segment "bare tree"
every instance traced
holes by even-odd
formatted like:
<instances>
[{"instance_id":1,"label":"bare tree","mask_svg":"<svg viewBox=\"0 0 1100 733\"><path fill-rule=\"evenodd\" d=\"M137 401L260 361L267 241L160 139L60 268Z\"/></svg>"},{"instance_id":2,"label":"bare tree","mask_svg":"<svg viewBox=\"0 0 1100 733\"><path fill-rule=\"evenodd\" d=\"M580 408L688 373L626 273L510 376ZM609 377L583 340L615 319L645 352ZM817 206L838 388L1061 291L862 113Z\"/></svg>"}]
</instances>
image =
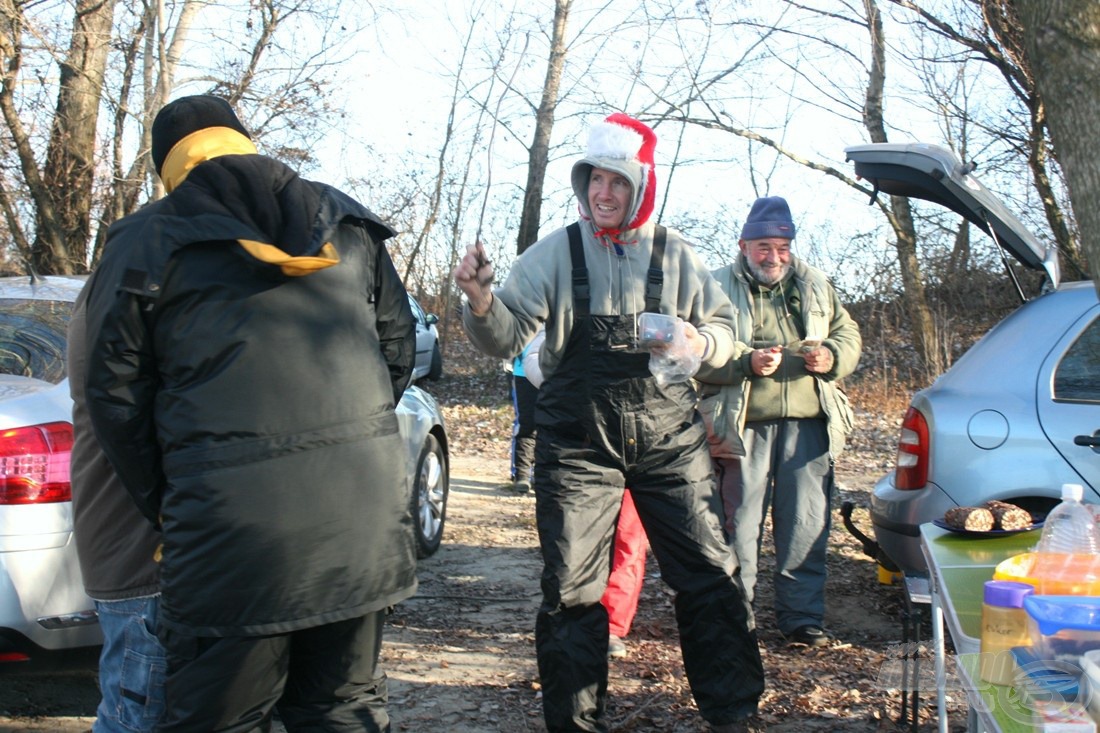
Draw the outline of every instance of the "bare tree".
<instances>
[{"instance_id":1,"label":"bare tree","mask_svg":"<svg viewBox=\"0 0 1100 733\"><path fill-rule=\"evenodd\" d=\"M1007 140L1014 148L1025 151L1033 185L1042 204L1047 221L1064 263L1075 269L1082 269L1080 250L1076 235L1060 203L1051 169L1047 114L1044 105L1037 92L1033 77L1023 50L1021 29L1007 0L966 0L960 3L960 12L974 14L966 27L930 10L915 0L888 0L892 3L913 13L922 27L949 41L955 47L939 63L956 64L960 55L977 58L1002 77L1005 89L1009 91L1026 113L1025 122L1021 125L1011 121L998 123L991 133Z\"/></svg>"},{"instance_id":2,"label":"bare tree","mask_svg":"<svg viewBox=\"0 0 1100 733\"><path fill-rule=\"evenodd\" d=\"M412 246L404 260L403 282L408 288L410 276L415 269L419 255L426 247L440 214L450 157L450 150L455 134L456 115L462 95L462 82L467 58L471 45L471 38L480 18L476 14L470 22L455 73L453 86L443 138L436 161L436 167L433 186L429 193L428 208Z\"/></svg>"},{"instance_id":3,"label":"bare tree","mask_svg":"<svg viewBox=\"0 0 1100 733\"><path fill-rule=\"evenodd\" d=\"M355 25L370 21L362 14L346 18L333 0L258 0L248 3L215 3L211 0L77 0L69 33L56 42L58 18L67 6L17 0L0 0L0 110L7 133L0 141L0 211L20 257L42 274L83 272L95 257L109 223L134 210L141 200L162 193L149 165L150 127L157 110L183 85L187 92L216 92L235 103L262 149L298 167L313 165L312 145L339 116L330 105L333 76L354 54ZM205 29L204 50L216 63L184 78L180 73L190 34L202 11L209 9L221 15ZM110 116L106 141L96 137L100 113ZM311 44L296 44L290 37L308 35ZM37 84L25 84L28 71L37 75ZM56 91L56 103L51 110L46 96ZM56 63L56 80L46 71Z\"/></svg>"},{"instance_id":4,"label":"bare tree","mask_svg":"<svg viewBox=\"0 0 1100 733\"><path fill-rule=\"evenodd\" d=\"M544 183L549 156L550 145L566 53L565 36L572 0L555 0L555 9L549 58L540 103L535 115L536 121L533 141L529 149L527 182L517 238L517 254L521 254L538 239Z\"/></svg>"},{"instance_id":5,"label":"bare tree","mask_svg":"<svg viewBox=\"0 0 1100 733\"><path fill-rule=\"evenodd\" d=\"M798 10L798 17L783 23L759 24L756 46L764 50L771 46L763 40L774 34L794 37L797 47L804 49L806 44L824 45L830 55L850 59L856 67L861 66L855 53L837 43L825 32L815 35L805 20L814 16L863 28L867 35L867 61L864 71L862 103L851 97L839 84L830 89L815 81L815 89L833 100L837 109L847 111L860 122L872 142L888 142L885 114L886 60L886 40L881 16L875 0L862 0L862 13L839 14L832 9L819 10L792 2L786 4ZM917 252L917 236L909 201L903 197L890 197L889 205L878 204L893 231L897 260L902 282L902 300L910 325L915 349L926 375L937 374L944 365L936 334L935 322L926 295L920 259ZM680 113L684 122L705 128L722 130L771 149L787 160L828 175L856 189L869 193L865 187L833 166L796 151L781 139L736 123L718 99L720 82L735 76L736 67L728 66L694 78L683 97L674 100L672 108ZM780 66L788 68L796 78L805 74L793 55L772 60ZM709 114L696 116L685 113L696 102L701 102ZM747 64L750 57L742 53L737 61Z\"/></svg>"},{"instance_id":6,"label":"bare tree","mask_svg":"<svg viewBox=\"0 0 1100 733\"><path fill-rule=\"evenodd\" d=\"M899 266L903 284L902 301L909 320L915 347L929 375L941 373L944 365L937 342L935 324L924 287L924 281L917 252L917 237L909 199L903 196L890 196L890 208L886 213L894 233ZM871 51L871 63L868 76L863 117L865 126L872 142L887 142L884 108L885 67L886 59L882 18L875 0L863 0Z\"/></svg>"},{"instance_id":7,"label":"bare tree","mask_svg":"<svg viewBox=\"0 0 1100 733\"><path fill-rule=\"evenodd\" d=\"M94 177L97 123L115 5L114 0L77 0L68 49L59 59L58 95L45 153L45 164L40 168L31 135L19 117L14 96L21 69L23 33L27 25L26 4L4 0L0 7L6 32L3 49L4 76L0 99L0 107L17 152L21 171L35 209L35 231L27 254L28 266L41 274L82 272L90 230L90 216ZM29 238L18 216L10 188L6 184L0 192L10 228L21 232L17 241L27 242Z\"/></svg>"},{"instance_id":8,"label":"bare tree","mask_svg":"<svg viewBox=\"0 0 1100 733\"><path fill-rule=\"evenodd\" d=\"M118 24L119 73L116 87L108 86L104 91L105 101L113 110L113 128L109 144L113 184L107 192L90 261L98 261L110 223L135 210L143 193L150 190L154 199L163 195L163 187L150 166L151 128L156 112L166 103L173 87L175 75L193 25L201 11L211 4L211 0L183 0L176 18L169 17L163 2L143 2L139 12L133 13L132 24L128 31ZM140 147L136 154L130 150L126 133L136 123L140 132Z\"/></svg>"},{"instance_id":9,"label":"bare tree","mask_svg":"<svg viewBox=\"0 0 1100 733\"><path fill-rule=\"evenodd\" d=\"M1024 59L1044 107L1056 157L1064 172L1094 281L1100 295L1100 208L1095 204L1100 198L1100 167L1095 152L1095 141L1100 138L1100 5L1091 0L988 0L986 4L999 6L1001 17L1018 17Z\"/></svg>"}]
</instances>

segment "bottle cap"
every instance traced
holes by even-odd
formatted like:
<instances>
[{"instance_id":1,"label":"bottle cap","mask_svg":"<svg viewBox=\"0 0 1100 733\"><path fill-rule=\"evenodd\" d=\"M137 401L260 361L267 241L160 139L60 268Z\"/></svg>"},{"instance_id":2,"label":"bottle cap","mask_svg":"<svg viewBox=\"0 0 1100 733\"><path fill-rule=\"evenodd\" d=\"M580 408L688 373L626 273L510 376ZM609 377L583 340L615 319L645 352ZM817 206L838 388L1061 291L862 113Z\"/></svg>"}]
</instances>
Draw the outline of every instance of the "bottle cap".
<instances>
[{"instance_id":1,"label":"bottle cap","mask_svg":"<svg viewBox=\"0 0 1100 733\"><path fill-rule=\"evenodd\" d=\"M990 580L985 582L983 599L986 604L999 607L1022 608L1024 604L1024 598L1034 593L1034 586L1026 583L1011 581Z\"/></svg>"},{"instance_id":2,"label":"bottle cap","mask_svg":"<svg viewBox=\"0 0 1100 733\"><path fill-rule=\"evenodd\" d=\"M1062 500L1069 500L1082 501L1083 497L1083 486L1079 484L1066 483L1062 485Z\"/></svg>"}]
</instances>

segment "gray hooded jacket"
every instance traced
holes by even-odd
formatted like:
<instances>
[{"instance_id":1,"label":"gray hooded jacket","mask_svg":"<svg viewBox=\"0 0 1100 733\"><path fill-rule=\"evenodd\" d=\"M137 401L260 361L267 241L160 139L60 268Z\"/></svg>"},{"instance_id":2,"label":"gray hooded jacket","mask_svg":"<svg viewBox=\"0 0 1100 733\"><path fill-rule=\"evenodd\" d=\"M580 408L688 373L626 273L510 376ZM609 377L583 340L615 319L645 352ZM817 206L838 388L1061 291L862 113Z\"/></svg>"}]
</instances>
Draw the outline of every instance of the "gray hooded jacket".
<instances>
[{"instance_id":1,"label":"gray hooded jacket","mask_svg":"<svg viewBox=\"0 0 1100 733\"><path fill-rule=\"evenodd\" d=\"M543 323L547 330L539 361L545 379L550 377L559 363L573 326L572 266L566 230L562 227L535 243L516 260L504 284L495 290L490 312L479 318L466 307L463 322L473 344L486 353L502 359L512 358L529 343ZM624 221L633 222L641 209L646 170L637 161L587 156L574 165L571 179L581 212L581 229L590 284L590 312L594 315L640 314L645 308L645 278L653 246L654 222L647 221L620 232L614 239L608 234L597 235L588 204L588 180L593 167L620 173L632 183L632 199ZM689 243L677 232L668 230L664 264L664 284L660 312L692 323L709 341L702 363L715 367L727 362L733 354L732 310L728 299Z\"/></svg>"}]
</instances>

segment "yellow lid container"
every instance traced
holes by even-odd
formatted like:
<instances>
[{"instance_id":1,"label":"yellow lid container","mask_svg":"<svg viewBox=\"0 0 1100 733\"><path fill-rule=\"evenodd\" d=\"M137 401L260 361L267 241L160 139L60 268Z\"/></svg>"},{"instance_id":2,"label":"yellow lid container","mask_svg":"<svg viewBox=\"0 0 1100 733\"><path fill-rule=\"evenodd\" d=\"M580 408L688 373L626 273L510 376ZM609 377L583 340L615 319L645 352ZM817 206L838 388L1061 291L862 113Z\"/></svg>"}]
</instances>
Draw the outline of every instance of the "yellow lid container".
<instances>
[{"instance_id":1,"label":"yellow lid container","mask_svg":"<svg viewBox=\"0 0 1100 733\"><path fill-rule=\"evenodd\" d=\"M1027 583L1035 587L1037 595L1071 595L1100 596L1100 555L1088 554L1041 554L1032 552L1012 556L997 565L993 576L994 580L1005 580Z\"/></svg>"}]
</instances>

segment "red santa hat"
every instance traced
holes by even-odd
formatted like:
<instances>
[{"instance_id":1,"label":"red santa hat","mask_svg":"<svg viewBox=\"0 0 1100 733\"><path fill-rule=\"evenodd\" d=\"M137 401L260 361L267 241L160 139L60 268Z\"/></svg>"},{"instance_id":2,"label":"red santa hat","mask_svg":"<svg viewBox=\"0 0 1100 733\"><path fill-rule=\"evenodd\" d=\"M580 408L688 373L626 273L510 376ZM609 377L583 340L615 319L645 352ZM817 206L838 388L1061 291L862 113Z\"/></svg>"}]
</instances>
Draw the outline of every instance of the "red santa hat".
<instances>
[{"instance_id":1,"label":"red santa hat","mask_svg":"<svg viewBox=\"0 0 1100 733\"><path fill-rule=\"evenodd\" d=\"M586 156L573 166L572 183L583 210L587 213L587 196L588 178L593 167L614 171L630 180L634 188L632 207L625 220L629 223L622 229L627 230L639 227L647 221L653 212L656 193L656 180L654 166L654 154L657 138L652 129L643 123L623 113L614 113L590 129Z\"/></svg>"}]
</instances>

